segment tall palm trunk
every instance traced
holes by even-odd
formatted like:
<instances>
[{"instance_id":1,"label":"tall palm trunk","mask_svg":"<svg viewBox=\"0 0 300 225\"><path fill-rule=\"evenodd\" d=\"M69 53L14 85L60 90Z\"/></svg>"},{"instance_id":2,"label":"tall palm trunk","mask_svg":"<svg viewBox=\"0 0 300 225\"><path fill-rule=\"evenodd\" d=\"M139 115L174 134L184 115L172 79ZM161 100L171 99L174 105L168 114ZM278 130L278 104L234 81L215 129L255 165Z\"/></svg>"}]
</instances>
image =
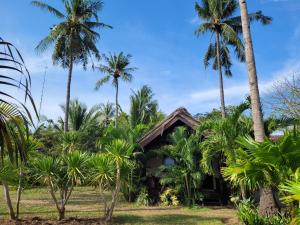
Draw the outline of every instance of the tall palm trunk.
<instances>
[{"instance_id":1,"label":"tall palm trunk","mask_svg":"<svg viewBox=\"0 0 300 225\"><path fill-rule=\"evenodd\" d=\"M118 114L119 110L118 95L119 90L118 79L119 78L114 78L116 82L116 88L115 103L115 112L116 110L115 119L115 127L118 128L118 116L119 112Z\"/></svg>"},{"instance_id":2,"label":"tall palm trunk","mask_svg":"<svg viewBox=\"0 0 300 225\"><path fill-rule=\"evenodd\" d=\"M68 74L67 85L66 99L65 106L65 110L64 127L64 131L65 133L68 132L69 128L68 126L69 116L69 110L70 100L71 84L72 77L73 65L73 56L71 53L70 58L70 62Z\"/></svg>"},{"instance_id":3,"label":"tall palm trunk","mask_svg":"<svg viewBox=\"0 0 300 225\"><path fill-rule=\"evenodd\" d=\"M250 25L248 15L246 0L239 0L241 12L242 27L243 31L245 50L246 61L248 70L248 76L250 89L250 93L252 113L254 126L254 130L255 140L259 142L263 142L265 137L265 133L264 129L263 118L260 99L259 92L257 76L255 60L253 49L252 40L250 29Z\"/></svg>"},{"instance_id":4,"label":"tall palm trunk","mask_svg":"<svg viewBox=\"0 0 300 225\"><path fill-rule=\"evenodd\" d=\"M241 17L244 40L246 61L248 70L248 76L250 89L250 93L252 113L254 128L254 132L255 140L259 142L263 142L265 137L265 132L263 122L263 118L260 99L256 69L255 59L253 50L252 39L250 29L250 25L248 15L247 5L246 0L239 0L240 7L241 13ZM261 188L260 192L259 213L263 215L269 216L278 212L278 207L275 201L273 193L271 187L264 187L266 188Z\"/></svg>"},{"instance_id":5,"label":"tall palm trunk","mask_svg":"<svg viewBox=\"0 0 300 225\"><path fill-rule=\"evenodd\" d=\"M221 108L221 112L222 118L224 118L226 117L225 104L224 89L223 82L222 67L220 57L220 47L219 32L216 32L216 39L217 53L216 51L217 59L217 63L219 74L220 93Z\"/></svg>"},{"instance_id":6,"label":"tall palm trunk","mask_svg":"<svg viewBox=\"0 0 300 225\"><path fill-rule=\"evenodd\" d=\"M2 181L2 183L3 185L5 198L9 212L10 216L10 219L15 220L16 218L16 214L15 216L14 210L12 204L11 198L10 195L9 188L8 184L4 181Z\"/></svg>"}]
</instances>

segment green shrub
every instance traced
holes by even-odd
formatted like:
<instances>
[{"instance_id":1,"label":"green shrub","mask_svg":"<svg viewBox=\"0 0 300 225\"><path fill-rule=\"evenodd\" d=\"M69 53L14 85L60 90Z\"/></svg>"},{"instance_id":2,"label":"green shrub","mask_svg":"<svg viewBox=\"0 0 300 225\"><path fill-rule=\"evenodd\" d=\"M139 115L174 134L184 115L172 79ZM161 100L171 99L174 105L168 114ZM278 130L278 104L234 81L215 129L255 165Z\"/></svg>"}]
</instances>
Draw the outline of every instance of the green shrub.
<instances>
[{"instance_id":1,"label":"green shrub","mask_svg":"<svg viewBox=\"0 0 300 225\"><path fill-rule=\"evenodd\" d=\"M243 224L248 225L285 225L290 223L290 219L280 214L272 217L263 217L259 215L257 209L251 200L243 200L238 204L237 209L237 214L239 219Z\"/></svg>"},{"instance_id":2,"label":"green shrub","mask_svg":"<svg viewBox=\"0 0 300 225\"><path fill-rule=\"evenodd\" d=\"M145 188L141 189L141 190L136 200L136 205L139 206L149 206L150 202L149 194L148 193L146 189Z\"/></svg>"}]
</instances>

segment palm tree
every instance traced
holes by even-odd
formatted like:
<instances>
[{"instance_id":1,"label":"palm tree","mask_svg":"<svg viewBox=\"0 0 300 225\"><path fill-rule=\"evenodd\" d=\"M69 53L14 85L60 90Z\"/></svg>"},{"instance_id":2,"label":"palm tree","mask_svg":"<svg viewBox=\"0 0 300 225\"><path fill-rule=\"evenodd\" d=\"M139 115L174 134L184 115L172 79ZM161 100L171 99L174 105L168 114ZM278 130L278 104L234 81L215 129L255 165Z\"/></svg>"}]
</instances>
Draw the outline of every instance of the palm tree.
<instances>
[{"instance_id":1,"label":"palm tree","mask_svg":"<svg viewBox=\"0 0 300 225\"><path fill-rule=\"evenodd\" d=\"M69 126L68 126L72 131L76 131L83 130L89 126L100 121L98 121L100 115L99 109L100 107L96 105L88 109L86 105L78 100L79 99L75 99L70 101L69 112ZM66 110L64 105L61 105L61 109L62 109L64 113Z\"/></svg>"},{"instance_id":2,"label":"palm tree","mask_svg":"<svg viewBox=\"0 0 300 225\"><path fill-rule=\"evenodd\" d=\"M252 42L249 20L250 19L248 13L246 0L239 0L241 15L242 28L244 40L245 50L245 55L248 71L248 76L250 91L251 104L253 123L255 140L259 142L263 142L265 138L265 133L263 121L263 116L259 92L258 82L256 68L255 59ZM276 206L272 212L272 208L266 207L265 208L261 207L259 211L262 215L267 215L273 213L276 213ZM260 199L261 197L261 203L266 202L264 203L272 202L273 196L269 195L265 195L262 189ZM268 193L273 192L269 188Z\"/></svg>"},{"instance_id":3,"label":"palm tree","mask_svg":"<svg viewBox=\"0 0 300 225\"><path fill-rule=\"evenodd\" d=\"M225 69L226 75L231 75L230 70L231 63L229 55L229 49L226 47L229 45L233 47L239 60L244 60L244 46L239 36L242 32L241 23L241 17L233 17L238 7L238 2L235 0L202 0L201 4L196 3L195 9L200 19L205 20L197 29L195 33L198 35L209 32L215 35L215 43L209 45L204 61L205 65L207 66L210 59L214 59L213 68L218 69L219 73L220 90L221 110L222 117L225 118L226 114L225 107L225 103L223 82L222 65ZM249 15L250 21L256 20L260 21L264 24L269 24L272 18L262 15L261 11Z\"/></svg>"},{"instance_id":4,"label":"palm tree","mask_svg":"<svg viewBox=\"0 0 300 225\"><path fill-rule=\"evenodd\" d=\"M130 67L129 68L130 63L131 55L126 55L122 52L118 54L113 54L113 56L110 52L109 56L103 55L104 60L106 63L106 65L99 65L101 66L97 68L106 75L97 81L95 89L97 90L104 84L108 82L112 79L112 85L116 88L115 103L115 127L118 127L118 119L119 105L118 101L119 87L119 78L120 78L124 81L130 82L132 79L132 72L136 70L136 68Z\"/></svg>"},{"instance_id":5,"label":"palm tree","mask_svg":"<svg viewBox=\"0 0 300 225\"><path fill-rule=\"evenodd\" d=\"M249 81L252 113L254 126L254 133L256 141L263 142L265 137L265 133L263 123L263 116L261 107L261 103L259 93L258 83L256 69L255 58L253 49L252 40L249 21L249 17L248 13L246 0L239 0L241 14L242 28L244 39L246 61L248 70L248 75Z\"/></svg>"},{"instance_id":6,"label":"palm tree","mask_svg":"<svg viewBox=\"0 0 300 225\"><path fill-rule=\"evenodd\" d=\"M152 123L156 123L157 121L158 109L158 104L156 100L152 100L154 95L150 87L146 85L144 85L141 89L136 92L132 92L134 93L130 96L130 117L131 127L134 127L139 124L143 124L148 125Z\"/></svg>"},{"instance_id":7,"label":"palm tree","mask_svg":"<svg viewBox=\"0 0 300 225\"><path fill-rule=\"evenodd\" d=\"M103 3L101 0L78 0L74 1L68 0L62 0L64 7L65 13L63 13L59 10L41 1L32 1L32 5L47 11L56 17L61 20L61 22L53 26L49 34L37 45L36 49L39 53L45 51L50 45L54 44L54 50L52 56L53 64L61 64L63 68L68 68L67 88L66 95L64 123L64 132L68 132L69 118L69 106L73 65L81 63L85 70L89 58L93 55L98 59L100 59L99 51L96 46L96 42L101 36L94 30L97 29L107 27L112 28L109 26L100 22L97 13L102 9Z\"/></svg>"},{"instance_id":8,"label":"palm tree","mask_svg":"<svg viewBox=\"0 0 300 225\"><path fill-rule=\"evenodd\" d=\"M103 104L105 103L100 104L99 109L99 111L101 119L104 123L105 127L107 127L110 123L112 119L113 117L114 119L115 114L115 110L113 104L114 103L108 102L107 103Z\"/></svg>"}]
</instances>

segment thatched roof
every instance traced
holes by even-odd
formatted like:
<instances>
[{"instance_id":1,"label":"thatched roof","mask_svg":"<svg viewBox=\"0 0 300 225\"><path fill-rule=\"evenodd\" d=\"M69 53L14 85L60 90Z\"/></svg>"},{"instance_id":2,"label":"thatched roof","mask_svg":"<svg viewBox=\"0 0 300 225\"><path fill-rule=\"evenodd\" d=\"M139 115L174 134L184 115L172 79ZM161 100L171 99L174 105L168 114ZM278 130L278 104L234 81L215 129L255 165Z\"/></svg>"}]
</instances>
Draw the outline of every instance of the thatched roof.
<instances>
[{"instance_id":1,"label":"thatched roof","mask_svg":"<svg viewBox=\"0 0 300 225\"><path fill-rule=\"evenodd\" d=\"M157 125L138 140L138 143L143 147L147 146L150 143L156 138L163 135L165 131L178 121L180 121L190 128L193 129L198 125L198 121L184 108L182 107L177 109L166 118Z\"/></svg>"}]
</instances>

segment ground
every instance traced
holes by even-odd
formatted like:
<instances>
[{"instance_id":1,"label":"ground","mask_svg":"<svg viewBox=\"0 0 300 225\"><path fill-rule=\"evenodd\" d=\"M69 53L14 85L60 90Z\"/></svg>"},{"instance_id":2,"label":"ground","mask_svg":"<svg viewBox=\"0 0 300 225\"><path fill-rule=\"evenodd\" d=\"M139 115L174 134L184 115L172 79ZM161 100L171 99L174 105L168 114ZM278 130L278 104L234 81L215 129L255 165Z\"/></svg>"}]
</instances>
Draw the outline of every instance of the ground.
<instances>
[{"instance_id":1,"label":"ground","mask_svg":"<svg viewBox=\"0 0 300 225\"><path fill-rule=\"evenodd\" d=\"M192 208L178 207L139 207L134 204L130 204L121 200L117 206L112 224L121 225L176 225L220 225L227 224L233 225L238 223L234 210L226 207L196 207ZM66 216L68 219L58 224L71 224L75 225L88 224L101 224L99 217L102 215L102 207L96 190L92 187L80 187L75 189L70 201L66 208L67 209ZM26 189L22 196L20 216L22 220L19 224L49 225L53 224L57 224L56 220L57 216L56 210L46 189L44 188ZM3 193L1 188L0 193L1 198L0 205L0 225L12 225L16 223L8 220L8 216L6 206L3 197ZM12 196L16 195L13 191Z\"/></svg>"}]
</instances>

